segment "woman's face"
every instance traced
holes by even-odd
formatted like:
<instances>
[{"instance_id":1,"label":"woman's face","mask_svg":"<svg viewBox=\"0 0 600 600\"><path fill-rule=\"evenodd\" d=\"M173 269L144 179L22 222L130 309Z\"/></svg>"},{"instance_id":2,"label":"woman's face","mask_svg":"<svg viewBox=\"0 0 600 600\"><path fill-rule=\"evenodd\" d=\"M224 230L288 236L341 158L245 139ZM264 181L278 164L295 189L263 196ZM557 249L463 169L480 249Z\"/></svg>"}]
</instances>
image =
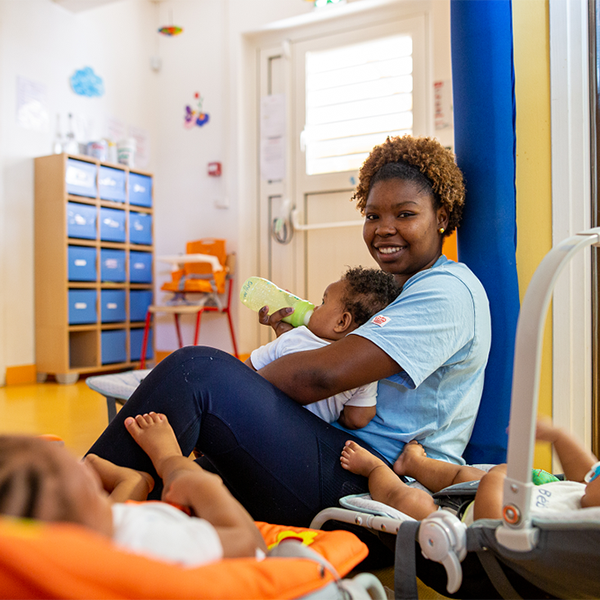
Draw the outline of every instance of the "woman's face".
<instances>
[{"instance_id":1,"label":"woman's face","mask_svg":"<svg viewBox=\"0 0 600 600\"><path fill-rule=\"evenodd\" d=\"M434 208L432 195L426 191L422 191L413 183L398 179L390 179L376 182L370 190L365 209L365 222L363 230L363 237L372 256L384 271L394 274L400 286L414 274L433 265L441 254L442 237L438 229L448 227L448 213L446 207Z\"/></svg>"}]
</instances>

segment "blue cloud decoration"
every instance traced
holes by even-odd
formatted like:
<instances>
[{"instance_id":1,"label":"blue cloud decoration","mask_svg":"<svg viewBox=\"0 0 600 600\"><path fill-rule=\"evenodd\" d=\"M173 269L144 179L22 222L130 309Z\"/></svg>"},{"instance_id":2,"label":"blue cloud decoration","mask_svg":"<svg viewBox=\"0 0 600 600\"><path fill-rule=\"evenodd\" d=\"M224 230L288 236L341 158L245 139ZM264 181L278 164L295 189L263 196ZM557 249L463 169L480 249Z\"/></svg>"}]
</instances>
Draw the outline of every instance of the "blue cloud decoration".
<instances>
[{"instance_id":1,"label":"blue cloud decoration","mask_svg":"<svg viewBox=\"0 0 600 600\"><path fill-rule=\"evenodd\" d=\"M91 67L84 67L84 68L76 71L70 78L71 87L76 94L89 97L98 97L104 95L104 86L102 78L95 74Z\"/></svg>"}]
</instances>

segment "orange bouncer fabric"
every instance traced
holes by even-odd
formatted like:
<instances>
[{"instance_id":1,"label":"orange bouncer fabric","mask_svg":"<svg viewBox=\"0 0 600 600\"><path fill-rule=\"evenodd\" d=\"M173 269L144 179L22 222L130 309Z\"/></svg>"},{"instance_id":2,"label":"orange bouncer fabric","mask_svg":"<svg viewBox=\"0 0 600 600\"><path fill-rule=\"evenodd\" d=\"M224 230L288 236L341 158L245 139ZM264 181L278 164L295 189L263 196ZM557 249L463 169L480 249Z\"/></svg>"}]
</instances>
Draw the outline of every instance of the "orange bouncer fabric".
<instances>
[{"instance_id":1,"label":"orange bouncer fabric","mask_svg":"<svg viewBox=\"0 0 600 600\"><path fill-rule=\"evenodd\" d=\"M226 250L226 240L211 238L188 242L186 246L186 254L207 254L216 256L220 263L225 269L213 273L210 263L186 263L184 268L171 272L172 280L163 284L161 290L166 291L192 293L207 293L214 292L210 279L212 274L218 293L223 294L225 290L227 272L226 263L227 259ZM205 278L195 278L195 276L205 276Z\"/></svg>"},{"instance_id":2,"label":"orange bouncer fabric","mask_svg":"<svg viewBox=\"0 0 600 600\"><path fill-rule=\"evenodd\" d=\"M299 558L227 559L201 567L189 569L131 554L116 548L111 541L93 532L76 525L61 523L46 523L0 517L0 598L118 598L235 600L240 599L290 599L300 597L322 587L333 580L332 576L313 561ZM289 536L301 538L332 564L342 577L367 556L367 548L354 534L344 531L315 531L302 528L257 523L268 547Z\"/></svg>"}]
</instances>

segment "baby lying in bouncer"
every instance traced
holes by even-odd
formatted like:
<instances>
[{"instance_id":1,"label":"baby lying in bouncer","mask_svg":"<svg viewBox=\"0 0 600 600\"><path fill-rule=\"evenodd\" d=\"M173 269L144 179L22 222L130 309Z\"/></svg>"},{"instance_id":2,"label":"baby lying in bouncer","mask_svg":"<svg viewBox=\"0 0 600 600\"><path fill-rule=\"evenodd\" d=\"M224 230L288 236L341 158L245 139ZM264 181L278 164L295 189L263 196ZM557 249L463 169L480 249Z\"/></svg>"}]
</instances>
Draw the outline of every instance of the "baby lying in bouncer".
<instances>
[{"instance_id":1,"label":"baby lying in bouncer","mask_svg":"<svg viewBox=\"0 0 600 600\"><path fill-rule=\"evenodd\" d=\"M136 553L188 566L196 566L229 557L256 556L258 551L266 552L264 540L250 516L225 487L220 477L204 470L190 459L183 456L172 429L165 415L152 413L127 418L124 425L133 438L148 455L164 484L162 502L126 502L145 500L155 483L149 474L113 464L95 455L89 455L81 463L61 445L31 436L8 435L0 436L0 514L46 521L76 523L112 538L118 546Z\"/></svg>"},{"instance_id":2,"label":"baby lying in bouncer","mask_svg":"<svg viewBox=\"0 0 600 600\"><path fill-rule=\"evenodd\" d=\"M372 498L405 513L420 521L439 508L430 494L423 490L407 486L398 476L410 476L433 492L437 492L452 485L480 480L474 502L467 508L463 520L468 523L481 518L502 519L503 484L506 474L506 464L498 465L487 472L471 466L454 464L427 457L423 447L415 441L406 444L391 470L384 462L352 441L347 441L340 458L342 467L354 473L368 477L369 490ZM537 486L532 496L532 515L537 516L552 511L563 511L600 506L600 462L566 431L553 425L550 420L540 419L537 424L535 439L552 443L562 464L567 481L561 481L547 473L546 481Z\"/></svg>"}]
</instances>

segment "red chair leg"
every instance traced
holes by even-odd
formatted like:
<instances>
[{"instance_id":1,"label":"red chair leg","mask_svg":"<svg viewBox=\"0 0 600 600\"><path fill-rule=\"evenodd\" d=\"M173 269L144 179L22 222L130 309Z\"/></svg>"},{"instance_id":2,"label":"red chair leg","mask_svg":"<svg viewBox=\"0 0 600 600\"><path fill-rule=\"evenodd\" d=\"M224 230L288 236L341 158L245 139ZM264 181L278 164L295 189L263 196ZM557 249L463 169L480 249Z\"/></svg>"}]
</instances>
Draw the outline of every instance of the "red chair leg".
<instances>
[{"instance_id":1,"label":"red chair leg","mask_svg":"<svg viewBox=\"0 0 600 600\"><path fill-rule=\"evenodd\" d=\"M235 358L239 358L236 341L234 331L231 315L229 309L223 312L226 312L228 320L231 336L234 353Z\"/></svg>"},{"instance_id":2,"label":"red chair leg","mask_svg":"<svg viewBox=\"0 0 600 600\"><path fill-rule=\"evenodd\" d=\"M140 360L140 368L145 370L145 361L147 349L147 344L149 335L149 331L151 318L151 313L148 309L146 316L144 334L142 344Z\"/></svg>"},{"instance_id":3,"label":"red chair leg","mask_svg":"<svg viewBox=\"0 0 600 600\"><path fill-rule=\"evenodd\" d=\"M194 339L194 346L198 345L198 343L200 328L202 314L204 311L204 307L200 308L197 314L196 325Z\"/></svg>"},{"instance_id":4,"label":"red chair leg","mask_svg":"<svg viewBox=\"0 0 600 600\"><path fill-rule=\"evenodd\" d=\"M179 314L178 313L174 313L174 317L176 330L179 346L179 348L182 348L183 346L182 338L180 328L179 318Z\"/></svg>"}]
</instances>

